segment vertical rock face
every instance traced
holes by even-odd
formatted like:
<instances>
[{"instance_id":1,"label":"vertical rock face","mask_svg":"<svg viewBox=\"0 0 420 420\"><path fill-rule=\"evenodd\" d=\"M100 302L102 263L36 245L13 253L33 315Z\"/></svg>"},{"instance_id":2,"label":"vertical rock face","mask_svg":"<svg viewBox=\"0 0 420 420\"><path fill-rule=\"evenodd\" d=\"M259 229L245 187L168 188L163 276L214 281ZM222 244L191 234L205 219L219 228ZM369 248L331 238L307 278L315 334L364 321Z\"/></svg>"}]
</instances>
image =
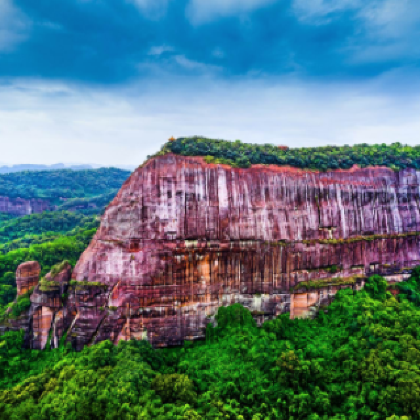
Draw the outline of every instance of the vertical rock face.
<instances>
[{"instance_id":1,"label":"vertical rock face","mask_svg":"<svg viewBox=\"0 0 420 420\"><path fill-rule=\"evenodd\" d=\"M18 286L17 300L4 316L0 325L0 332L11 330L17 331L23 329L25 333L25 344L29 347L36 349L45 349L49 336L51 339L50 347L57 347L61 338L70 325L72 317L66 305L68 287L71 277L71 266L67 261L56 266L43 278L39 281L40 267L34 260L20 265L15 273ZM19 313L15 311L20 299L27 299L31 299L29 308Z\"/></svg>"},{"instance_id":2,"label":"vertical rock face","mask_svg":"<svg viewBox=\"0 0 420 420\"><path fill-rule=\"evenodd\" d=\"M12 307L9 307L0 323L0 333L10 330L18 331L23 329L25 332L25 341L26 345L30 346L32 338L32 316L31 309L25 310L22 312L16 310L18 306L15 300ZM28 261L19 265L16 271L17 295L16 301L22 299L27 299L30 291L34 290L37 286L39 282L39 277L41 270L39 263L35 261Z\"/></svg>"},{"instance_id":3,"label":"vertical rock face","mask_svg":"<svg viewBox=\"0 0 420 420\"><path fill-rule=\"evenodd\" d=\"M24 294L28 292L31 288L36 286L39 281L39 277L41 270L39 263L35 261L29 261L19 265L16 272L17 295L19 296Z\"/></svg>"},{"instance_id":4,"label":"vertical rock face","mask_svg":"<svg viewBox=\"0 0 420 420\"><path fill-rule=\"evenodd\" d=\"M133 173L107 208L97 233L75 267L62 309L50 303L43 305L46 292L31 298L34 316L46 320L37 330L41 349L45 339L47 325L51 326L56 342L68 328L67 337L76 348L102 340L148 339L155 346L179 344L185 339L202 338L207 323L212 321L218 307L238 302L249 308L260 322L289 310L292 316L303 316L311 305L325 303L341 287L357 288L364 277L376 273L401 281L420 260L420 221L419 200L420 172L413 170L395 172L387 168L354 169L321 173L274 166L256 165L249 169L207 164L201 158L167 155L153 159ZM313 281L321 282L325 287L315 293L308 289ZM49 307L53 314L40 308Z\"/></svg>"},{"instance_id":5,"label":"vertical rock face","mask_svg":"<svg viewBox=\"0 0 420 420\"><path fill-rule=\"evenodd\" d=\"M0 196L0 212L6 213L17 216L22 216L31 214L36 213L40 213L46 210L50 210L54 207L47 200L37 199L32 199L12 198L8 197Z\"/></svg>"},{"instance_id":6,"label":"vertical rock face","mask_svg":"<svg viewBox=\"0 0 420 420\"><path fill-rule=\"evenodd\" d=\"M41 281L34 291L30 298L31 302L32 328L31 347L37 349L44 349L46 345L51 331L51 347L57 347L60 338L71 323L71 315L68 309L65 305L67 298L67 292L71 276L71 267L69 263L64 262L56 266Z\"/></svg>"},{"instance_id":7,"label":"vertical rock face","mask_svg":"<svg viewBox=\"0 0 420 420\"><path fill-rule=\"evenodd\" d=\"M420 173L413 170L407 170L397 173L387 168L359 169L322 173L270 166L256 165L249 169L239 169L221 165L208 165L200 158L175 156L169 154L152 160L132 174L106 211L97 234L73 271L74 280L104 284L104 289L73 302L78 315L72 331L75 347L81 347L92 339L96 341L107 338L114 340L146 337L155 345L177 344L183 340L202 337L205 326L219 306L239 301L255 313L268 317L290 310L294 312L296 305L290 291L300 292L298 283L336 278L349 279L348 283L353 284L355 279L377 272L387 275L400 275L419 262L419 246L420 214L418 205Z\"/></svg>"}]
</instances>

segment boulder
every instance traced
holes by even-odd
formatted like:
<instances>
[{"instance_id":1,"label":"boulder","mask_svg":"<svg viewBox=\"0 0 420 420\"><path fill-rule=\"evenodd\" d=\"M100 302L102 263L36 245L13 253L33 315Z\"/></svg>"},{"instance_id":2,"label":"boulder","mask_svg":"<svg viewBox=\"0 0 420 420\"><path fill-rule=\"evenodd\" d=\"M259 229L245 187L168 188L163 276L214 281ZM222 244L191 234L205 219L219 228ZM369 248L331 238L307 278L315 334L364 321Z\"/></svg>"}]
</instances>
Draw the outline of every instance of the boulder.
<instances>
[{"instance_id":1,"label":"boulder","mask_svg":"<svg viewBox=\"0 0 420 420\"><path fill-rule=\"evenodd\" d=\"M16 275L17 293L18 296L22 295L26 293L33 287L37 285L39 281L39 277L41 270L39 263L35 261L28 261L19 265L16 271Z\"/></svg>"}]
</instances>

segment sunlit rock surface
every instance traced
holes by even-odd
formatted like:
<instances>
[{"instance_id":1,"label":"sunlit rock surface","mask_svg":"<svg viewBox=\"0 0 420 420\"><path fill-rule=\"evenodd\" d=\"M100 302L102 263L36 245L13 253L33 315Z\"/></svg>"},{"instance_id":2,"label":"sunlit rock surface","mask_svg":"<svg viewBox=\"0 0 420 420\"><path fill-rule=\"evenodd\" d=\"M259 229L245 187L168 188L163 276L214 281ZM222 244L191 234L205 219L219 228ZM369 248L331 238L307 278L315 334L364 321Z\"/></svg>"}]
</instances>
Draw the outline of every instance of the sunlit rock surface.
<instances>
[{"instance_id":1,"label":"sunlit rock surface","mask_svg":"<svg viewBox=\"0 0 420 420\"><path fill-rule=\"evenodd\" d=\"M35 261L27 261L27 262L20 264L17 269L16 274L17 295L20 296L26 293L33 287L37 285L39 281L39 277L41 270L39 263Z\"/></svg>"}]
</instances>

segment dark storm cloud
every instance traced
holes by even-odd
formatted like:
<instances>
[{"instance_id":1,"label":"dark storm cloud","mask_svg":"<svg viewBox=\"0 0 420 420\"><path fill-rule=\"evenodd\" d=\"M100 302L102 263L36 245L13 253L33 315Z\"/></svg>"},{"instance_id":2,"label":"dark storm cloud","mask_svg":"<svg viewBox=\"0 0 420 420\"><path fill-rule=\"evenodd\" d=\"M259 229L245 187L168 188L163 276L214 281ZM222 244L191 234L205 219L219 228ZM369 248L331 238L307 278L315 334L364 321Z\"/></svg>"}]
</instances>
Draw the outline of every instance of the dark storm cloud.
<instances>
[{"instance_id":1,"label":"dark storm cloud","mask_svg":"<svg viewBox=\"0 0 420 420\"><path fill-rule=\"evenodd\" d=\"M295 74L299 77L309 77L338 79L367 78L401 67L418 68L420 51L416 41L419 31L420 4L410 0L388 0L360 2L356 0L314 0L310 2L285 0L274 1L266 0L126 0L36 0L5 0L14 11L7 20L0 19L0 77L31 77L93 83L115 83L141 78L181 75L213 75L222 78L243 76L257 78ZM1 26L9 37L2 40ZM12 37L17 26L19 30L19 36ZM1 48L10 39L9 48Z\"/></svg>"}]
</instances>

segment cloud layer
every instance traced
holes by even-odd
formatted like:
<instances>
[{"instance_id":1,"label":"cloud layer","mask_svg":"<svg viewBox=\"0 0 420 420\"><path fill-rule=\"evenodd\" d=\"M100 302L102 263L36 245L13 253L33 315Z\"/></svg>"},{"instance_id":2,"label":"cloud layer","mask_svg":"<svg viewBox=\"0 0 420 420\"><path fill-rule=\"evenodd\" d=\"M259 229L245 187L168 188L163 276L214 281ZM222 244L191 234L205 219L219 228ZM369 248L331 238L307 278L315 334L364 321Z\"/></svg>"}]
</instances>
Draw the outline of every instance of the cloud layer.
<instances>
[{"instance_id":1,"label":"cloud layer","mask_svg":"<svg viewBox=\"0 0 420 420\"><path fill-rule=\"evenodd\" d=\"M420 127L420 96L407 94L403 97L383 94L382 85L390 82L385 78L374 87L370 84L306 84L293 80L280 84L261 82L222 82L210 84L203 82L192 83L187 89L183 84L162 86L154 83L146 89L140 84L133 84L123 89L112 90L30 81L0 87L0 95L3 99L0 109L0 139L8 139L8 146L2 152L2 161L13 163L30 162L34 163L81 162L109 164L140 164L148 154L153 154L171 136L199 135L251 142L281 144L297 147L333 144L373 143L388 143L396 141L412 144L417 144Z\"/></svg>"},{"instance_id":2,"label":"cloud layer","mask_svg":"<svg viewBox=\"0 0 420 420\"><path fill-rule=\"evenodd\" d=\"M10 38L8 52L0 57L0 77L43 77L91 83L116 83L153 76L157 71L161 75L187 75L200 72L199 67L184 65L187 61L201 64L201 71L206 75L211 68L224 77L238 77L279 76L294 73L307 78L370 78L399 67L419 67L420 49L416 40L420 34L420 3L415 0L316 0L309 2L302 0L148 0L60 0L60 5L51 6L51 0L13 0L4 0L7 9L15 10L7 20L11 22L0 40ZM30 36L18 44L13 38L22 40L22 16L26 16L32 24ZM161 54L150 54L153 48L166 47Z\"/></svg>"},{"instance_id":3,"label":"cloud layer","mask_svg":"<svg viewBox=\"0 0 420 420\"><path fill-rule=\"evenodd\" d=\"M11 0L2 0L0 3L0 54L3 53L12 51L17 47L19 43L24 41L27 38L30 27L30 22L22 12L15 7Z\"/></svg>"},{"instance_id":4,"label":"cloud layer","mask_svg":"<svg viewBox=\"0 0 420 420\"><path fill-rule=\"evenodd\" d=\"M297 146L367 142L417 142L420 89L419 65L420 61L420 2L413 0L62 0L0 0L0 138L7 140L8 147L2 150L2 161L10 163L54 163L60 161L130 164L139 163L169 137L195 134L254 142L282 143Z\"/></svg>"}]
</instances>

